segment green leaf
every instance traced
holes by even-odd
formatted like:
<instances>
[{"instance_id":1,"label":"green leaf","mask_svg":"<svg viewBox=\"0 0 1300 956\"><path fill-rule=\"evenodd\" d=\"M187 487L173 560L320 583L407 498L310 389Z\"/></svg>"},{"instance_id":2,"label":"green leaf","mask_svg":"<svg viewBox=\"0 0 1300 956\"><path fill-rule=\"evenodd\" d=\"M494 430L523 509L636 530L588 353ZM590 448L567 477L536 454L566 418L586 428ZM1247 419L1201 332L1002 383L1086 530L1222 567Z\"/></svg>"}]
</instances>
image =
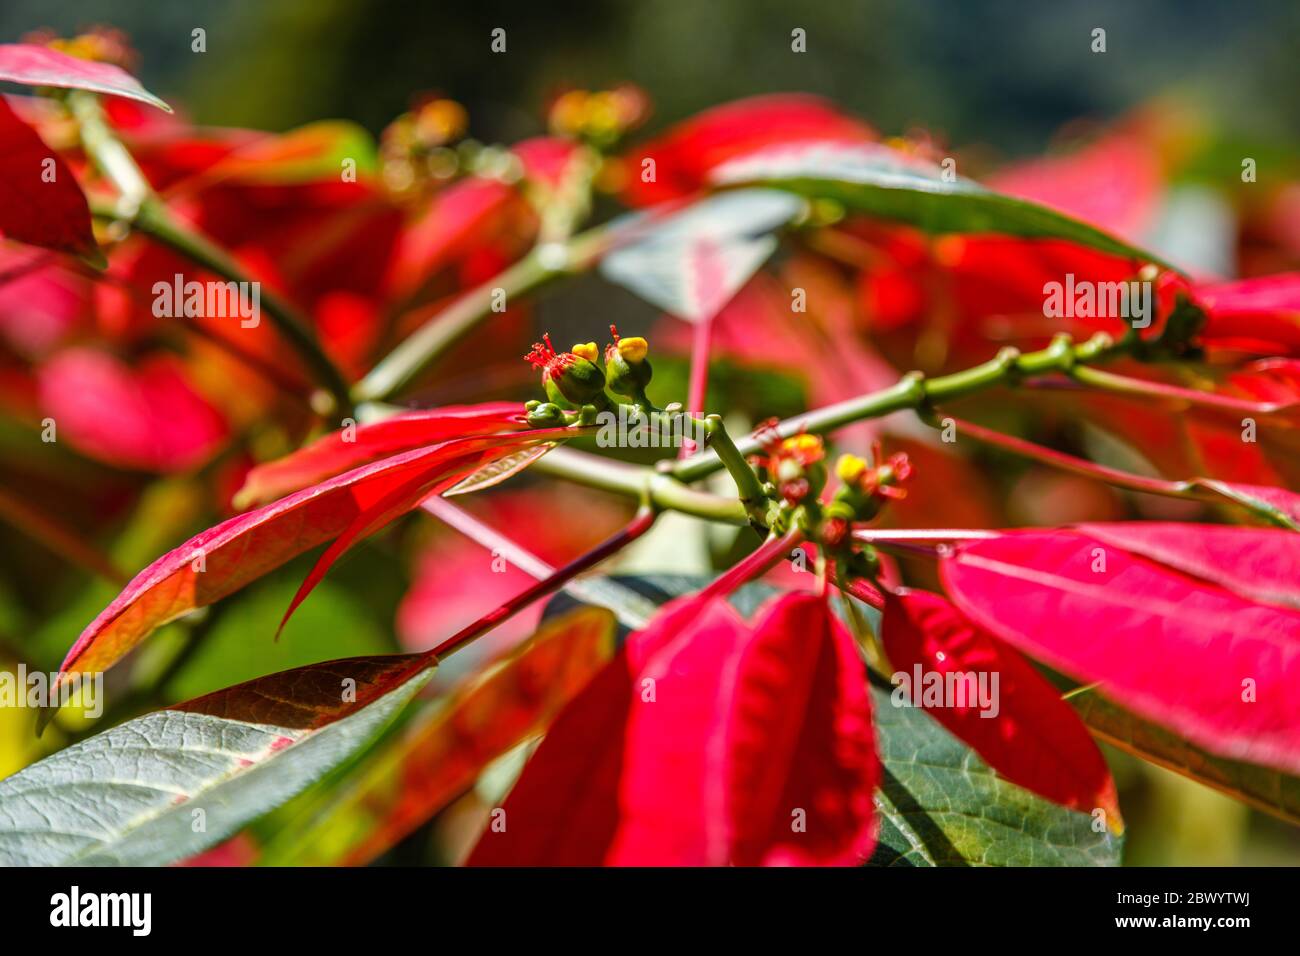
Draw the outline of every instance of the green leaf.
<instances>
[{"instance_id":1,"label":"green leaf","mask_svg":"<svg viewBox=\"0 0 1300 956\"><path fill-rule=\"evenodd\" d=\"M972 751L920 709L893 706L890 691L873 684L872 690L877 746L886 771L875 801L881 822L878 846L869 866L1076 866L1119 865L1122 839L1108 832L1094 832L1091 816L1056 806L999 777Z\"/></svg>"},{"instance_id":2,"label":"green leaf","mask_svg":"<svg viewBox=\"0 0 1300 956\"><path fill-rule=\"evenodd\" d=\"M719 166L710 177L717 186L764 186L784 189L814 199L835 201L850 211L913 225L931 233L994 233L1020 237L1069 240L1108 253L1150 261L1175 269L1149 250L1140 249L1093 226L1045 206L990 190L968 179L946 175L940 167L880 144L847 144L815 143L769 148Z\"/></svg>"},{"instance_id":3,"label":"green leaf","mask_svg":"<svg viewBox=\"0 0 1300 956\"><path fill-rule=\"evenodd\" d=\"M271 675L132 720L57 753L0 782L0 865L165 865L184 859L228 837L252 820L295 795L368 744L432 676L433 662L417 654L337 660Z\"/></svg>"},{"instance_id":4,"label":"green leaf","mask_svg":"<svg viewBox=\"0 0 1300 956\"><path fill-rule=\"evenodd\" d=\"M782 191L750 188L708 197L659 219L652 213L638 217L625 226L626 234L635 237L605 256L599 270L607 280L624 286L652 304L690 322L704 322L713 318L774 252L778 243L772 231L798 216L807 206L803 201Z\"/></svg>"},{"instance_id":5,"label":"green leaf","mask_svg":"<svg viewBox=\"0 0 1300 956\"><path fill-rule=\"evenodd\" d=\"M893 706L890 691L873 680L872 692L877 748L884 765L884 781L875 798L881 827L877 850L869 865L890 866L1030 865L1119 865L1123 839L1109 832L1095 833L1091 816L1059 807L999 777L972 751L920 709ZM613 576L610 580L659 604L700 589L708 580L690 575ZM747 617L777 591L762 584L750 584L733 594L730 601ZM574 599L567 594L553 598L545 613L549 616L574 606ZM857 601L858 612L872 628L879 628L879 611Z\"/></svg>"}]
</instances>

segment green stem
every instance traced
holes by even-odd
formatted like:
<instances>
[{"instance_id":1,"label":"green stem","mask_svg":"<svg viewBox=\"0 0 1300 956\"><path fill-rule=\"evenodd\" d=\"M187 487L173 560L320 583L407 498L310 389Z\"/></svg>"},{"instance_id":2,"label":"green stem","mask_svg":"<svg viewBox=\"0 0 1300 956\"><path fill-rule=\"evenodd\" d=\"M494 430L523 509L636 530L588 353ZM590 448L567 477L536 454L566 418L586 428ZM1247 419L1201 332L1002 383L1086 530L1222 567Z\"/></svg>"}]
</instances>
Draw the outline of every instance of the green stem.
<instances>
[{"instance_id":1,"label":"green stem","mask_svg":"<svg viewBox=\"0 0 1300 956\"><path fill-rule=\"evenodd\" d=\"M108 125L96 96L79 91L68 94L68 105L77 121L85 152L120 194L116 202L91 201L92 214L111 221L122 221L230 282L255 282L226 251L180 219L157 197L133 158ZM262 289L259 302L271 321L301 357L314 377L331 396L333 407L325 411L341 418L351 415L352 407L345 378L322 349L307 321L277 295Z\"/></svg>"},{"instance_id":2,"label":"green stem","mask_svg":"<svg viewBox=\"0 0 1300 956\"><path fill-rule=\"evenodd\" d=\"M432 363L495 311L496 303L534 290L562 276L588 269L612 240L608 227L596 227L566 241L542 244L494 278L463 295L404 340L376 365L352 390L356 402L387 400L399 392Z\"/></svg>"},{"instance_id":3,"label":"green stem","mask_svg":"<svg viewBox=\"0 0 1300 956\"><path fill-rule=\"evenodd\" d=\"M949 401L999 385L1013 384L1021 377L1056 372L1069 373L1077 364L1105 361L1124 353L1125 347L1103 333L1075 346L1068 336L1058 336L1049 347L1036 352L1022 353L1013 348L1004 349L992 360L959 372L927 379L919 373L909 373L894 385L882 390L834 404L780 423L775 431L783 438L802 432L823 434L855 422L909 409L919 409L933 402ZM726 467L716 448L679 462L670 472L681 481L694 482ZM756 452L761 448L752 435L734 443L742 456Z\"/></svg>"},{"instance_id":4,"label":"green stem","mask_svg":"<svg viewBox=\"0 0 1300 956\"><path fill-rule=\"evenodd\" d=\"M260 307L303 360L313 376L329 394L333 407L323 411L338 418L351 417L353 407L346 381L331 359L325 354L307 321L277 295L264 288L260 292ZM228 281L254 282L240 265L219 246L176 218L159 200L145 200L132 222L133 227Z\"/></svg>"},{"instance_id":5,"label":"green stem","mask_svg":"<svg viewBox=\"0 0 1300 956\"><path fill-rule=\"evenodd\" d=\"M658 511L670 510L716 522L741 526L749 524L749 514L741 501L689 488L668 474L570 449L557 448L532 464L529 470L557 477L588 487L647 502Z\"/></svg>"},{"instance_id":6,"label":"green stem","mask_svg":"<svg viewBox=\"0 0 1300 956\"><path fill-rule=\"evenodd\" d=\"M706 433L706 444L712 448L736 484L741 502L753 521L760 524L766 523L768 498L764 492L756 474L727 432L720 416L715 414L707 416L704 422Z\"/></svg>"}]
</instances>

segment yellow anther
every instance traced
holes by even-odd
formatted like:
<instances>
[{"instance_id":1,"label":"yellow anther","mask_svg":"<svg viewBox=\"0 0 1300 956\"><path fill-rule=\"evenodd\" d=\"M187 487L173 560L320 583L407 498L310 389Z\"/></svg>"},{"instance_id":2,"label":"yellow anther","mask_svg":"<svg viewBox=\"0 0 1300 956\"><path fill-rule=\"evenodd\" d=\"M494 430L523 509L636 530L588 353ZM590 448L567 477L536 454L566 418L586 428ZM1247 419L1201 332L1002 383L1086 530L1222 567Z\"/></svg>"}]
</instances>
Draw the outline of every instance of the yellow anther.
<instances>
[{"instance_id":1,"label":"yellow anther","mask_svg":"<svg viewBox=\"0 0 1300 956\"><path fill-rule=\"evenodd\" d=\"M648 344L645 338L637 336L620 338L617 344L618 351L622 358L630 364L636 364L644 360L648 353Z\"/></svg>"},{"instance_id":2,"label":"yellow anther","mask_svg":"<svg viewBox=\"0 0 1300 956\"><path fill-rule=\"evenodd\" d=\"M799 455L820 453L823 449L821 437L813 434L801 433L786 439L782 445L782 450Z\"/></svg>"},{"instance_id":3,"label":"yellow anther","mask_svg":"<svg viewBox=\"0 0 1300 956\"><path fill-rule=\"evenodd\" d=\"M856 484L868 468L867 462L858 456L850 454L842 454L836 464L836 475L847 484Z\"/></svg>"}]
</instances>

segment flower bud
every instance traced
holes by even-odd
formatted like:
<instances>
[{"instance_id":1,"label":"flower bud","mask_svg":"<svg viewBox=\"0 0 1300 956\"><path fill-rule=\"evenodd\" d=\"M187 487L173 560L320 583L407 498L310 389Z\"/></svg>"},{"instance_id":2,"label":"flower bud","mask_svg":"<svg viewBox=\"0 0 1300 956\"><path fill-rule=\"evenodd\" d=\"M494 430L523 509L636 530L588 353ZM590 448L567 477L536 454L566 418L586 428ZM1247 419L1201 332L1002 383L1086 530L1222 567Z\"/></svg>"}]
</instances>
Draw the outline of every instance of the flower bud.
<instances>
[{"instance_id":1,"label":"flower bud","mask_svg":"<svg viewBox=\"0 0 1300 956\"><path fill-rule=\"evenodd\" d=\"M542 370L543 385L549 398L557 404L570 404L579 406L590 403L604 403L605 375L592 360L575 352L556 353L547 334L543 343L536 343L530 353L525 357L534 367ZM575 347L595 353L595 343Z\"/></svg>"},{"instance_id":2,"label":"flower bud","mask_svg":"<svg viewBox=\"0 0 1300 956\"><path fill-rule=\"evenodd\" d=\"M558 427L564 425L566 420L562 409L554 403L531 402L527 404L526 420L529 426L535 428L543 428Z\"/></svg>"},{"instance_id":3,"label":"flower bud","mask_svg":"<svg viewBox=\"0 0 1300 956\"><path fill-rule=\"evenodd\" d=\"M824 462L825 450L821 437L803 432L784 439L775 431L774 423L767 423L754 432L766 454L757 457L756 462L762 466L776 486L778 494L789 504L796 505L808 498L818 496L824 487L827 475Z\"/></svg>"},{"instance_id":4,"label":"flower bud","mask_svg":"<svg viewBox=\"0 0 1300 956\"><path fill-rule=\"evenodd\" d=\"M613 342L605 348L605 362L609 388L616 393L631 397L639 397L651 380L652 368L646 357L648 353L648 342L642 337L620 337L615 326L610 325Z\"/></svg>"},{"instance_id":5,"label":"flower bud","mask_svg":"<svg viewBox=\"0 0 1300 956\"><path fill-rule=\"evenodd\" d=\"M906 453L898 453L885 460L878 444L873 449L873 460L879 464L871 465L856 455L844 454L836 462L835 470L843 485L835 495L835 505L851 507L859 520L868 520L876 516L885 500L904 498L907 492L900 485L910 477L912 469Z\"/></svg>"}]
</instances>

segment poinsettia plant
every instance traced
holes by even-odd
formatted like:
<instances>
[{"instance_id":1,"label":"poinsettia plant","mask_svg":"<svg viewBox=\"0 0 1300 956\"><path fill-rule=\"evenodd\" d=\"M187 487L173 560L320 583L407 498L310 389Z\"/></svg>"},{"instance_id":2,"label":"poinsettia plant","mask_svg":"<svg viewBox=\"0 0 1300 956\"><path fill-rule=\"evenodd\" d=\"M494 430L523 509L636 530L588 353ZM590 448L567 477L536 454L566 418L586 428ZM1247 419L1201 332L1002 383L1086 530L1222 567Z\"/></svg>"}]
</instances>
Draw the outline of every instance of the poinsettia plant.
<instances>
[{"instance_id":1,"label":"poinsettia plant","mask_svg":"<svg viewBox=\"0 0 1300 956\"><path fill-rule=\"evenodd\" d=\"M1300 389L1300 272L1225 278L1150 237L1186 144L1141 115L1072 152L992 170L977 183L929 137L890 138L818 98L777 94L718 106L644 141L636 135L651 106L640 89L567 90L548 105L548 133L507 147L469 139L466 110L449 98L421 97L374 142L351 124L326 121L284 134L195 126L133 80L124 38L103 32L0 46L0 78L30 89L0 98L0 321L3 413L21 432L14 484L0 493L0 516L91 585L11 656L14 666L53 666L36 738L0 783L0 862L24 864L367 863L422 833L442 860L480 865L779 865L1118 864L1126 832L1114 761L1135 758L1185 775L1294 825L1300 816L1300 504L1295 432ZM537 320L548 287L626 289L571 320L572 347ZM285 638L250 603L271 600ZM295 667L261 666L288 644Z\"/></svg>"}]
</instances>

